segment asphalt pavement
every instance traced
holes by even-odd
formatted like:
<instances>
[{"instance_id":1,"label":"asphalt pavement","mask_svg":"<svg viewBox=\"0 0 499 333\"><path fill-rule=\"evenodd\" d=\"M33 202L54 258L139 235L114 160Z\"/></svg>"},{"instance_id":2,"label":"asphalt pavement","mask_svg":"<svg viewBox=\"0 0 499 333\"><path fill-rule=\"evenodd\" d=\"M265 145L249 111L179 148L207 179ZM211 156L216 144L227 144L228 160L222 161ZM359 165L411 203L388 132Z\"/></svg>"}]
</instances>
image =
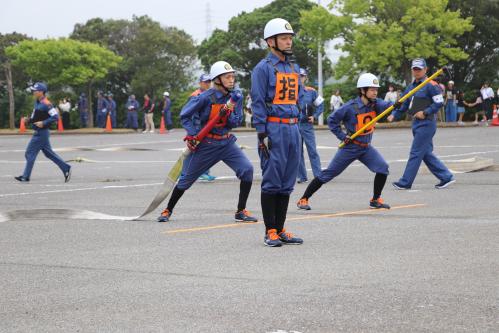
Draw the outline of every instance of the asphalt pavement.
<instances>
[{"instance_id":1,"label":"asphalt pavement","mask_svg":"<svg viewBox=\"0 0 499 333\"><path fill-rule=\"evenodd\" d=\"M498 332L499 325L499 127L468 127L463 128L439 128L434 141L436 155L445 160L457 160L479 157L494 159L496 167L476 172L454 174L458 182L440 191L433 187L439 181L428 172L420 172L411 191L395 190L390 184L402 175L412 139L410 128L376 130L373 143L390 164L390 174L382 197L393 209L380 211L368 209L375 175L357 161L337 178L321 188L310 200L312 211L298 211L295 204L308 184L297 184L290 200L287 229L304 239L304 245L269 248L263 245L264 227L262 223L244 224L233 222L240 186L231 169L220 163L210 171L219 178L213 182L197 182L180 200L169 223L154 222L161 209L139 221L67 219L57 209L89 210L117 216L138 216L152 199L183 148L183 129L167 134L100 134L52 136L52 145L65 160L72 160L73 172L71 181L65 185L61 171L40 153L29 184L20 184L13 179L24 169L24 152L30 136L0 136L0 213L23 209L25 217L0 223L0 332L396 332ZM238 141L255 167L255 179L247 208L260 220L260 170L254 132L237 133ZM329 131L317 131L317 143L324 168L337 150L338 141ZM55 208L53 217L36 212Z\"/></svg>"}]
</instances>

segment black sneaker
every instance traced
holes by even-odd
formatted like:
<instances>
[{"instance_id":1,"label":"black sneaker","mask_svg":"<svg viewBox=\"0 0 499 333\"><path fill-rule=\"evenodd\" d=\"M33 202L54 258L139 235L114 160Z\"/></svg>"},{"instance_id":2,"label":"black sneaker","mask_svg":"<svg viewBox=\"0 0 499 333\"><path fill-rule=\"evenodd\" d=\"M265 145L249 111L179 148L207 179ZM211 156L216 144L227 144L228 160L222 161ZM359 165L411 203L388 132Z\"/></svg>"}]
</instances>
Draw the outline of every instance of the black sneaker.
<instances>
[{"instance_id":1,"label":"black sneaker","mask_svg":"<svg viewBox=\"0 0 499 333\"><path fill-rule=\"evenodd\" d=\"M298 184L307 183L308 181L308 179L299 179L297 182Z\"/></svg>"},{"instance_id":2,"label":"black sneaker","mask_svg":"<svg viewBox=\"0 0 499 333\"><path fill-rule=\"evenodd\" d=\"M283 244L292 245L299 245L303 244L303 239L296 237L291 233L286 231L284 228L278 235L280 240Z\"/></svg>"},{"instance_id":3,"label":"black sneaker","mask_svg":"<svg viewBox=\"0 0 499 333\"><path fill-rule=\"evenodd\" d=\"M166 209L163 210L161 214L157 219L157 222L168 222L171 216L172 212L168 211L170 210L166 208Z\"/></svg>"},{"instance_id":4,"label":"black sneaker","mask_svg":"<svg viewBox=\"0 0 499 333\"><path fill-rule=\"evenodd\" d=\"M457 181L453 178L449 179L451 180L442 181L434 186L436 187L434 188L441 189L445 188L447 187L453 183L454 183Z\"/></svg>"},{"instance_id":5,"label":"black sneaker","mask_svg":"<svg viewBox=\"0 0 499 333\"><path fill-rule=\"evenodd\" d=\"M384 203L382 198L378 198L377 200L371 199L370 202L370 208L373 209L390 209L390 207L389 205Z\"/></svg>"},{"instance_id":6,"label":"black sneaker","mask_svg":"<svg viewBox=\"0 0 499 333\"><path fill-rule=\"evenodd\" d=\"M27 178L21 175L22 176L13 177L20 182L28 182L30 181L29 178Z\"/></svg>"},{"instance_id":7,"label":"black sneaker","mask_svg":"<svg viewBox=\"0 0 499 333\"><path fill-rule=\"evenodd\" d=\"M236 222L240 222L253 223L258 221L256 218L251 216L249 211L245 209L243 210L235 213L235 220Z\"/></svg>"},{"instance_id":8,"label":"black sneaker","mask_svg":"<svg viewBox=\"0 0 499 333\"><path fill-rule=\"evenodd\" d=\"M66 183L70 181L71 177L71 167L64 173L65 183Z\"/></svg>"},{"instance_id":9,"label":"black sneaker","mask_svg":"<svg viewBox=\"0 0 499 333\"><path fill-rule=\"evenodd\" d=\"M397 182L394 182L392 183L393 187L394 187L399 190L408 190L412 188L410 187L408 187L404 186Z\"/></svg>"},{"instance_id":10,"label":"black sneaker","mask_svg":"<svg viewBox=\"0 0 499 333\"><path fill-rule=\"evenodd\" d=\"M266 246L273 247L281 247L283 243L282 242L280 238L277 234L277 230L275 229L272 229L268 230L266 235L264 238L264 243Z\"/></svg>"},{"instance_id":11,"label":"black sneaker","mask_svg":"<svg viewBox=\"0 0 499 333\"><path fill-rule=\"evenodd\" d=\"M306 210L311 210L311 208L308 203L308 199L304 198L302 198L297 202L297 206L299 209Z\"/></svg>"}]
</instances>

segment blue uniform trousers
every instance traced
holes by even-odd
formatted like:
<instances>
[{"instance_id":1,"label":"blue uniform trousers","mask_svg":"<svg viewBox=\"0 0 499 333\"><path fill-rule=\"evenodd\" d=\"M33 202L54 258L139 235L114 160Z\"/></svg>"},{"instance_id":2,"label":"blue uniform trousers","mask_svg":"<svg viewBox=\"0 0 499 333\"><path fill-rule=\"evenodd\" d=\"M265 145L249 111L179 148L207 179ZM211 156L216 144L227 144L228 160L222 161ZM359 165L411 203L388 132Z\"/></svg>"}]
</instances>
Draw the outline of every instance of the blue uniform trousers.
<instances>
[{"instance_id":1,"label":"blue uniform trousers","mask_svg":"<svg viewBox=\"0 0 499 333\"><path fill-rule=\"evenodd\" d=\"M114 111L111 111L111 120L112 128L116 128L117 121L116 114L116 110L112 110Z\"/></svg>"},{"instance_id":2,"label":"blue uniform trousers","mask_svg":"<svg viewBox=\"0 0 499 333\"><path fill-rule=\"evenodd\" d=\"M429 170L441 181L448 181L452 179L453 175L441 161L432 153L433 149L433 144L432 139L436 132L436 122L432 120L414 120L412 130L414 138L411 147L409 158L403 175L398 182L401 186L410 188L412 185L416 176L422 161L426 164Z\"/></svg>"},{"instance_id":3,"label":"blue uniform trousers","mask_svg":"<svg viewBox=\"0 0 499 333\"><path fill-rule=\"evenodd\" d=\"M194 182L207 170L220 161L222 161L235 172L237 177L242 181L248 182L252 182L253 178L253 166L241 149L235 144L236 138L232 135L230 138L221 140L205 139L199 144L197 150L189 155L185 160L183 164L182 172L177 185L178 190L188 190Z\"/></svg>"},{"instance_id":4,"label":"blue uniform trousers","mask_svg":"<svg viewBox=\"0 0 499 333\"><path fill-rule=\"evenodd\" d=\"M107 117L107 112L103 112L100 110L98 110L97 113L96 117L97 122L97 126L101 128L105 128Z\"/></svg>"},{"instance_id":5,"label":"blue uniform trousers","mask_svg":"<svg viewBox=\"0 0 499 333\"><path fill-rule=\"evenodd\" d=\"M173 124L171 110L169 110L165 112L165 124L168 129L171 129L173 126Z\"/></svg>"},{"instance_id":6,"label":"blue uniform trousers","mask_svg":"<svg viewBox=\"0 0 499 333\"><path fill-rule=\"evenodd\" d=\"M445 116L446 122L456 122L457 120L457 108L453 100L449 100L446 105L445 108Z\"/></svg>"},{"instance_id":7,"label":"blue uniform trousers","mask_svg":"<svg viewBox=\"0 0 499 333\"><path fill-rule=\"evenodd\" d=\"M322 170L321 174L317 177L323 184L328 182L343 172L350 164L356 160L358 160L366 166L372 172L388 175L389 171L389 167L387 163L378 151L373 146L363 147L351 143L338 150L337 152L326 169Z\"/></svg>"},{"instance_id":8,"label":"blue uniform trousers","mask_svg":"<svg viewBox=\"0 0 499 333\"><path fill-rule=\"evenodd\" d=\"M52 149L49 140L50 133L49 129L40 129L35 131L29 143L25 153L25 157L27 162L23 175L24 177L29 179L37 156L40 150L44 153L45 156L56 164L61 170L64 173L70 169L70 165L64 162Z\"/></svg>"},{"instance_id":9,"label":"blue uniform trousers","mask_svg":"<svg viewBox=\"0 0 499 333\"><path fill-rule=\"evenodd\" d=\"M83 111L81 112L80 113L80 123L82 128L83 128L87 127L88 121L88 112L84 111Z\"/></svg>"},{"instance_id":10,"label":"blue uniform trousers","mask_svg":"<svg viewBox=\"0 0 499 333\"><path fill-rule=\"evenodd\" d=\"M129 128L137 130L138 128L138 118L137 111L129 111L128 110L127 115L126 127Z\"/></svg>"},{"instance_id":11,"label":"blue uniform trousers","mask_svg":"<svg viewBox=\"0 0 499 333\"><path fill-rule=\"evenodd\" d=\"M303 180L307 180L307 174L304 156L304 152L303 143L306 146L314 177L316 177L320 174L321 170L321 163L319 155L317 152L316 146L315 135L314 131L313 124L306 122L308 123L299 123L299 128L301 136L302 141L301 148L301 153L299 166L298 173L298 179Z\"/></svg>"},{"instance_id":12,"label":"blue uniform trousers","mask_svg":"<svg viewBox=\"0 0 499 333\"><path fill-rule=\"evenodd\" d=\"M263 155L261 149L259 152L261 162L262 176L262 192L268 194L280 194L289 195L293 191L298 169L300 154L300 136L299 129L297 124L287 124L268 122L266 126L269 140L271 144L270 155L268 159Z\"/></svg>"}]
</instances>

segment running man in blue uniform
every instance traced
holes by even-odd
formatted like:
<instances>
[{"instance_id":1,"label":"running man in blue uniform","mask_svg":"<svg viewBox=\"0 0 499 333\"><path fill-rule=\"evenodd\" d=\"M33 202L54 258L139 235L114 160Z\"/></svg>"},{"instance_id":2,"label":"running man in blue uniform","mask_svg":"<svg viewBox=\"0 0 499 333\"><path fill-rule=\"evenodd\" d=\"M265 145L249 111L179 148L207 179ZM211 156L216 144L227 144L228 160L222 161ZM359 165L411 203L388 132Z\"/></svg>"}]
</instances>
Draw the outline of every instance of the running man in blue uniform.
<instances>
[{"instance_id":1,"label":"running man in blue uniform","mask_svg":"<svg viewBox=\"0 0 499 333\"><path fill-rule=\"evenodd\" d=\"M53 123L58 121L58 115L57 111L45 95L47 91L47 85L41 82L36 82L30 89L36 99L31 117L29 121L31 123L34 133L32 138L28 145L25 156L27 162L23 174L14 178L21 182L29 182L32 170L38 153L42 151L46 157L55 163L62 171L66 182L70 181L71 173L71 166L65 162L52 150L49 139L50 135L49 127Z\"/></svg>"},{"instance_id":2,"label":"running man in blue uniform","mask_svg":"<svg viewBox=\"0 0 499 333\"><path fill-rule=\"evenodd\" d=\"M442 106L444 101L441 90L437 82L432 81L414 94L413 96L405 101L399 109L394 111L387 119L389 122L399 119L405 111L413 116L412 131L414 139L412 143L408 161L404 173L400 179L392 184L396 189L405 190L411 188L415 179L422 161L424 161L428 168L440 181L434 188L443 189L455 182L454 176L442 162L440 159L433 154L433 138L436 132L437 124L437 113ZM406 89L403 94L404 95L413 89L426 79L427 68L425 60L421 58L417 58L412 61L411 67L414 80Z\"/></svg>"},{"instance_id":3,"label":"running man in blue uniform","mask_svg":"<svg viewBox=\"0 0 499 333\"><path fill-rule=\"evenodd\" d=\"M381 196L389 171L388 164L381 155L371 144L374 126L367 127L355 140L349 137L393 104L377 97L379 85L377 77L369 72L360 76L357 82L358 97L347 102L339 109L334 111L328 118L328 125L330 129L337 138L345 143L344 147L339 149L327 168L322 171L309 185L297 205L299 209L310 210L308 200L323 185L339 175L352 163L357 160L364 164L369 170L375 173L373 195L369 204L370 208L377 209L384 208L389 210L390 206L384 203ZM341 129L342 122L346 129L346 133Z\"/></svg>"}]
</instances>

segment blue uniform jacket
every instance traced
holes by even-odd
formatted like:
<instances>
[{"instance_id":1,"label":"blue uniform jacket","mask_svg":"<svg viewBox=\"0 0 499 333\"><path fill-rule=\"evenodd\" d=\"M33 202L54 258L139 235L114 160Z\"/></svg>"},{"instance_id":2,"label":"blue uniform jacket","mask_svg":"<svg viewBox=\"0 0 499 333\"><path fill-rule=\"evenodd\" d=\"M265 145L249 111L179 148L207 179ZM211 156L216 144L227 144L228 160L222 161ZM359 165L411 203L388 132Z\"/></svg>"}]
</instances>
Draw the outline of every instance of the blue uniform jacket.
<instances>
[{"instance_id":1,"label":"blue uniform jacket","mask_svg":"<svg viewBox=\"0 0 499 333\"><path fill-rule=\"evenodd\" d=\"M360 129L364 124L358 124L358 114L366 114L372 111L375 111L377 116L390 106L393 104L391 102L387 102L377 97L374 110L371 103L364 105L360 97L350 100L337 110L334 111L328 118L328 125L333 134L341 141L345 139L347 135L351 135L356 132L357 128ZM369 134L356 136L355 140L364 143L371 143L373 132ZM341 125L342 121L348 133L343 132ZM373 118L365 118L367 124L367 121ZM358 113L354 106L357 105Z\"/></svg>"},{"instance_id":2,"label":"blue uniform jacket","mask_svg":"<svg viewBox=\"0 0 499 333\"><path fill-rule=\"evenodd\" d=\"M269 53L269 55L258 63L253 70L251 78L251 91L253 118L253 122L258 133L266 132L267 117L272 116L283 118L299 118L299 113L298 105L276 105L272 104L275 94L276 78L274 65L280 72L292 73L292 65L286 56L285 61L281 61L276 55ZM298 100L302 99L304 89L300 80L298 80L299 88ZM293 64L294 73L299 73L299 65Z\"/></svg>"},{"instance_id":3,"label":"blue uniform jacket","mask_svg":"<svg viewBox=\"0 0 499 333\"><path fill-rule=\"evenodd\" d=\"M116 102L113 100L108 100L107 103L106 108L108 112L111 112L116 111Z\"/></svg>"},{"instance_id":4,"label":"blue uniform jacket","mask_svg":"<svg viewBox=\"0 0 499 333\"><path fill-rule=\"evenodd\" d=\"M195 136L206 124L209 120L212 104L225 104L230 98L230 96L224 94L215 88L211 88L196 96L189 99L187 103L182 109L180 115L181 123L189 136ZM225 135L233 128L240 126L242 122L243 113L242 110L242 99L241 99L230 114L224 127L214 127L210 132L217 135Z\"/></svg>"},{"instance_id":5,"label":"blue uniform jacket","mask_svg":"<svg viewBox=\"0 0 499 333\"><path fill-rule=\"evenodd\" d=\"M59 117L57 111L53 106L51 102L44 96L40 100L36 100L34 104L34 108L32 114L30 118L30 122L32 123L32 128L35 130L39 130L42 129L33 124L39 121L43 121L43 129L47 128L54 122L58 121Z\"/></svg>"},{"instance_id":6,"label":"blue uniform jacket","mask_svg":"<svg viewBox=\"0 0 499 333\"><path fill-rule=\"evenodd\" d=\"M165 113L169 111L171 106L171 102L170 98L167 97L164 99L163 108L162 112Z\"/></svg>"},{"instance_id":7,"label":"blue uniform jacket","mask_svg":"<svg viewBox=\"0 0 499 333\"><path fill-rule=\"evenodd\" d=\"M100 112L105 109L107 109L107 101L103 98L98 98L97 103L97 111Z\"/></svg>"},{"instance_id":8,"label":"blue uniform jacket","mask_svg":"<svg viewBox=\"0 0 499 333\"><path fill-rule=\"evenodd\" d=\"M87 111L88 107L88 105L86 97L80 97L78 103L78 109L80 112L84 112Z\"/></svg>"},{"instance_id":9,"label":"blue uniform jacket","mask_svg":"<svg viewBox=\"0 0 499 333\"><path fill-rule=\"evenodd\" d=\"M314 88L310 87L305 87L303 95L299 101L300 111L300 122L308 122L308 115L311 111L314 113L310 114L317 120L324 110L324 103L322 102L319 106L315 106L314 103L318 96L318 92Z\"/></svg>"},{"instance_id":10,"label":"blue uniform jacket","mask_svg":"<svg viewBox=\"0 0 499 333\"><path fill-rule=\"evenodd\" d=\"M137 100L133 100L129 99L128 100L125 106L127 110L132 111L136 111L138 110L140 106Z\"/></svg>"},{"instance_id":11,"label":"blue uniform jacket","mask_svg":"<svg viewBox=\"0 0 499 333\"><path fill-rule=\"evenodd\" d=\"M438 111L442 106L444 101L441 90L437 82L431 81L417 92L410 98L406 100L398 110L394 110L392 114L396 120L400 119L403 113L407 111L413 98L416 97L427 99L433 102L431 105L424 110L418 110L421 111L425 111L426 119L435 120L436 122L436 115ZM405 90L402 95L403 96L413 89L426 79L426 76L420 81L413 81ZM419 119L415 119L415 121Z\"/></svg>"}]
</instances>

